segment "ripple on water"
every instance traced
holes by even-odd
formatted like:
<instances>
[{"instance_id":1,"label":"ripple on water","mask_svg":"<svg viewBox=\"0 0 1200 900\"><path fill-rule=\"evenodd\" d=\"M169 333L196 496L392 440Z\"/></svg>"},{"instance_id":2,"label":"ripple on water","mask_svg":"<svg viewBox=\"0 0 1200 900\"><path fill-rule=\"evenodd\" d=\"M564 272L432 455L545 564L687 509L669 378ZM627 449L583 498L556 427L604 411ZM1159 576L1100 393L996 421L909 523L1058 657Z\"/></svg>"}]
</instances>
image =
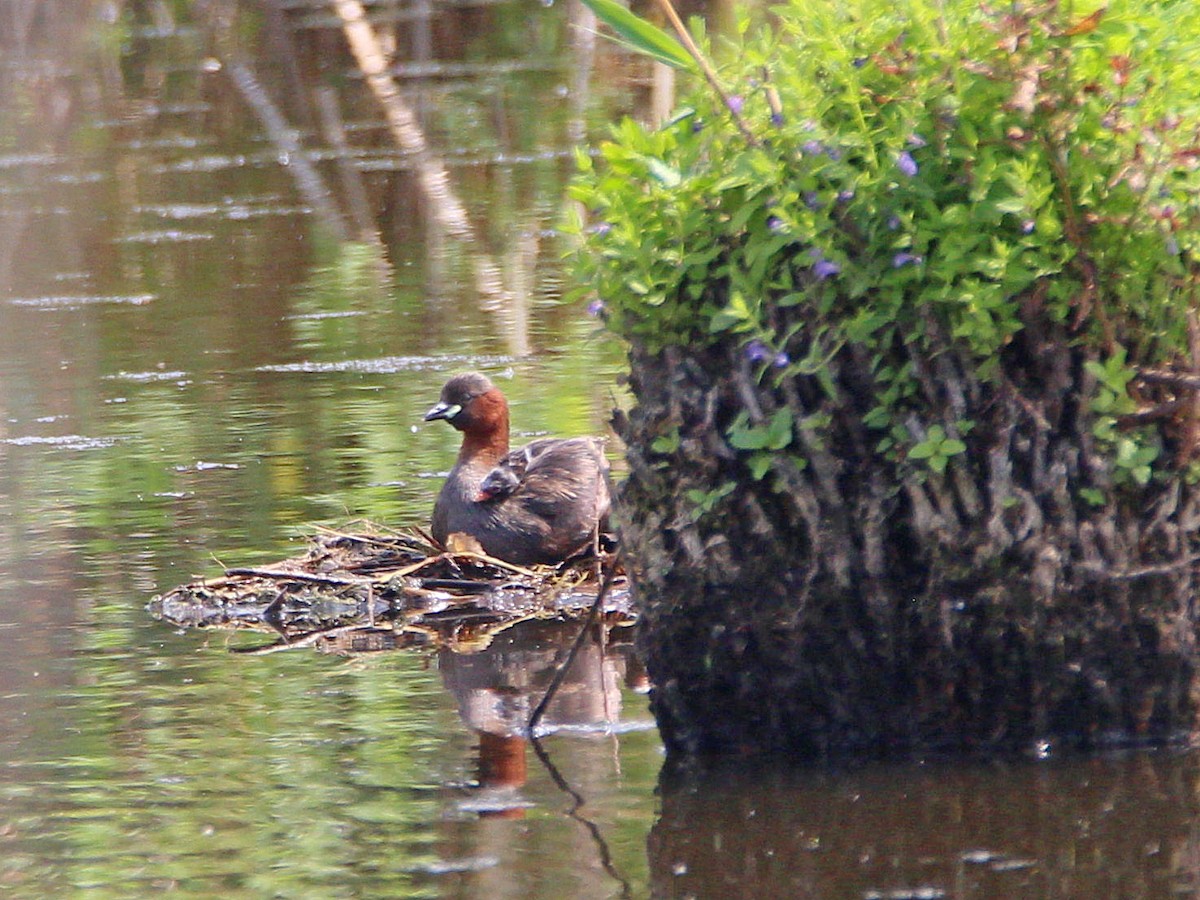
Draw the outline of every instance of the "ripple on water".
<instances>
[{"instance_id":1,"label":"ripple on water","mask_svg":"<svg viewBox=\"0 0 1200 900\"><path fill-rule=\"evenodd\" d=\"M393 356L367 360L309 361L284 364L263 365L254 369L260 372L291 373L337 373L341 372L361 374L394 374L399 372L440 370L463 364L486 367L509 364L514 360L509 356L481 356L453 355L449 356Z\"/></svg>"},{"instance_id":2,"label":"ripple on water","mask_svg":"<svg viewBox=\"0 0 1200 900\"><path fill-rule=\"evenodd\" d=\"M111 176L103 172L94 171L90 172L66 172L50 176L44 180L48 183L69 185L88 184L98 183L106 180Z\"/></svg>"},{"instance_id":3,"label":"ripple on water","mask_svg":"<svg viewBox=\"0 0 1200 900\"><path fill-rule=\"evenodd\" d=\"M443 163L447 168L456 169L486 168L495 166L512 167L541 164L575 157L573 149L551 149L527 153L503 153L481 154L464 147L457 152L449 151L443 155ZM408 171L415 166L415 158L410 154L388 152L382 155L367 154L356 158L356 167L365 172Z\"/></svg>"},{"instance_id":4,"label":"ripple on water","mask_svg":"<svg viewBox=\"0 0 1200 900\"><path fill-rule=\"evenodd\" d=\"M0 439L0 444L15 446L48 446L71 450L83 450L104 449L114 446L117 442L117 438L107 437L91 437L80 435L71 434L52 436L24 436Z\"/></svg>"},{"instance_id":5,"label":"ripple on water","mask_svg":"<svg viewBox=\"0 0 1200 900\"><path fill-rule=\"evenodd\" d=\"M463 857L455 859L440 859L417 865L413 867L413 871L436 875L477 872L498 866L500 862L497 857L484 855L473 857ZM503 808L511 808L511 804Z\"/></svg>"},{"instance_id":6,"label":"ripple on water","mask_svg":"<svg viewBox=\"0 0 1200 900\"><path fill-rule=\"evenodd\" d=\"M48 166L55 165L62 161L62 157L54 154L44 153L25 153L21 154L0 154L0 170L34 166Z\"/></svg>"},{"instance_id":7,"label":"ripple on water","mask_svg":"<svg viewBox=\"0 0 1200 900\"><path fill-rule=\"evenodd\" d=\"M213 154L207 154L152 166L149 171L153 174L200 173L211 173L246 167L251 161L247 156L240 154L229 155Z\"/></svg>"},{"instance_id":8,"label":"ripple on water","mask_svg":"<svg viewBox=\"0 0 1200 900\"><path fill-rule=\"evenodd\" d=\"M215 235L210 232L197 232L172 229L142 231L116 238L114 242L120 244L141 244L156 245L214 240Z\"/></svg>"},{"instance_id":9,"label":"ripple on water","mask_svg":"<svg viewBox=\"0 0 1200 900\"><path fill-rule=\"evenodd\" d=\"M180 220L212 218L236 221L275 216L309 215L312 211L310 207L272 202L253 203L234 201L200 204L192 203L184 203L157 205L143 205L135 208L136 213L165 219Z\"/></svg>"},{"instance_id":10,"label":"ripple on water","mask_svg":"<svg viewBox=\"0 0 1200 900\"><path fill-rule=\"evenodd\" d=\"M194 149L213 142L210 138L184 135L175 135L148 139L137 139L129 141L124 145L125 149L133 151L171 150L185 150ZM202 113L210 111L206 104L201 105L190 106L186 111L190 113ZM161 108L158 112L167 113L184 112L184 108L174 109Z\"/></svg>"},{"instance_id":11,"label":"ripple on water","mask_svg":"<svg viewBox=\"0 0 1200 900\"><path fill-rule=\"evenodd\" d=\"M174 381L183 383L189 381L188 372L176 370L153 370L142 372L120 372L101 376L106 380L136 383L170 382Z\"/></svg>"},{"instance_id":12,"label":"ripple on water","mask_svg":"<svg viewBox=\"0 0 1200 900\"><path fill-rule=\"evenodd\" d=\"M288 315L282 317L288 321L316 321L328 319L346 318L367 315L366 311L338 311L332 312L305 313Z\"/></svg>"},{"instance_id":13,"label":"ripple on water","mask_svg":"<svg viewBox=\"0 0 1200 900\"><path fill-rule=\"evenodd\" d=\"M9 305L47 311L71 310L94 305L126 305L139 306L147 304L157 299L156 295L147 293L131 295L53 295L38 297L22 297L9 299Z\"/></svg>"}]
</instances>

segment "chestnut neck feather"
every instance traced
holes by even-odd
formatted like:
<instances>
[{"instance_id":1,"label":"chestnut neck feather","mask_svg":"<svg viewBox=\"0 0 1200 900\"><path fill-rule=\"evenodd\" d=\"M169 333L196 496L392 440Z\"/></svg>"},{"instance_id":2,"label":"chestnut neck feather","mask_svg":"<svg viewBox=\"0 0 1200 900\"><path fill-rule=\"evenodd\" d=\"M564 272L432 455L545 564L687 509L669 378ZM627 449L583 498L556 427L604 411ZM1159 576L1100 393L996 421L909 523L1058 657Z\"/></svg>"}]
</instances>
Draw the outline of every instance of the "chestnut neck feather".
<instances>
[{"instance_id":1,"label":"chestnut neck feather","mask_svg":"<svg viewBox=\"0 0 1200 900\"><path fill-rule=\"evenodd\" d=\"M494 388L472 400L470 410L471 419L468 427L463 430L463 440L459 454L459 462L478 462L492 467L509 452L509 414L506 400L498 389Z\"/></svg>"}]
</instances>

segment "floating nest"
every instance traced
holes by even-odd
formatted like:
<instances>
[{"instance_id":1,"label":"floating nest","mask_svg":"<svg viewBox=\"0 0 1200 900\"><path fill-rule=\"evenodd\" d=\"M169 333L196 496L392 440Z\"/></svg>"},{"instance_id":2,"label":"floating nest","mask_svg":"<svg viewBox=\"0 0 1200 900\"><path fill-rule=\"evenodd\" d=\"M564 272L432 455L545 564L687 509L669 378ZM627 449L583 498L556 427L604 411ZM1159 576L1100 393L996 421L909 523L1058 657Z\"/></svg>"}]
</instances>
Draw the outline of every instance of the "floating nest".
<instances>
[{"instance_id":1,"label":"floating nest","mask_svg":"<svg viewBox=\"0 0 1200 900\"><path fill-rule=\"evenodd\" d=\"M584 620L596 605L605 571L616 562L604 549L554 566L519 567L469 550L444 551L419 532L401 532L365 522L363 532L321 529L311 536L305 553L268 566L227 569L221 577L190 582L154 597L148 606L152 616L184 628L250 629L274 634L277 641L244 651L261 653L307 646L330 652L357 653L419 646L468 652L485 648L497 633L530 619ZM628 585L623 574L616 574L603 595L603 614L609 625L633 624Z\"/></svg>"}]
</instances>

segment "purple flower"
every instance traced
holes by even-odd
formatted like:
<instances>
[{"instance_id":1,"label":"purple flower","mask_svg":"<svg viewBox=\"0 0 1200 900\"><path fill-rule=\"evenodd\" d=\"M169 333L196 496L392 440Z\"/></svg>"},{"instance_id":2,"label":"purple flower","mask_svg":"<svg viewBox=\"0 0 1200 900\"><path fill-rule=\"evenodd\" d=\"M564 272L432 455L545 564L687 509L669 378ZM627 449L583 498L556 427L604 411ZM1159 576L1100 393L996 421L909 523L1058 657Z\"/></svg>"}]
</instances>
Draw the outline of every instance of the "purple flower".
<instances>
[{"instance_id":1,"label":"purple flower","mask_svg":"<svg viewBox=\"0 0 1200 900\"><path fill-rule=\"evenodd\" d=\"M786 366L790 363L790 358L786 352L781 351L776 353L772 361L773 366L777 368L782 368Z\"/></svg>"},{"instance_id":2,"label":"purple flower","mask_svg":"<svg viewBox=\"0 0 1200 900\"><path fill-rule=\"evenodd\" d=\"M770 117L770 120L773 126L780 127L785 123L785 118L782 112L773 112Z\"/></svg>"},{"instance_id":3,"label":"purple flower","mask_svg":"<svg viewBox=\"0 0 1200 900\"><path fill-rule=\"evenodd\" d=\"M600 236L606 235L611 229L611 223L607 222L598 222L586 229L591 233Z\"/></svg>"},{"instance_id":4,"label":"purple flower","mask_svg":"<svg viewBox=\"0 0 1200 900\"><path fill-rule=\"evenodd\" d=\"M699 119L695 119L692 123L692 133L698 133L704 129L704 125L703 121Z\"/></svg>"},{"instance_id":5,"label":"purple flower","mask_svg":"<svg viewBox=\"0 0 1200 900\"><path fill-rule=\"evenodd\" d=\"M599 317L604 313L606 308L603 300L598 298L590 302L587 308L588 314L593 317Z\"/></svg>"},{"instance_id":6,"label":"purple flower","mask_svg":"<svg viewBox=\"0 0 1200 900\"><path fill-rule=\"evenodd\" d=\"M806 206L810 210L815 211L820 209L822 205L819 194L815 191L806 191L803 196L803 200Z\"/></svg>"},{"instance_id":7,"label":"purple flower","mask_svg":"<svg viewBox=\"0 0 1200 900\"><path fill-rule=\"evenodd\" d=\"M860 69L866 65L870 61L870 57L864 56L862 57L858 57L852 60L853 68Z\"/></svg>"},{"instance_id":8,"label":"purple flower","mask_svg":"<svg viewBox=\"0 0 1200 900\"><path fill-rule=\"evenodd\" d=\"M773 232L778 233L786 231L785 222L777 216L770 216L766 222L768 229Z\"/></svg>"},{"instance_id":9,"label":"purple flower","mask_svg":"<svg viewBox=\"0 0 1200 900\"><path fill-rule=\"evenodd\" d=\"M908 139L908 146L915 148L919 148L927 146L927 142L923 137L916 133L912 133Z\"/></svg>"},{"instance_id":10,"label":"purple flower","mask_svg":"<svg viewBox=\"0 0 1200 900\"><path fill-rule=\"evenodd\" d=\"M890 215L887 219L885 224L888 229L893 231L899 229L901 222L898 216L894 215Z\"/></svg>"},{"instance_id":11,"label":"purple flower","mask_svg":"<svg viewBox=\"0 0 1200 900\"><path fill-rule=\"evenodd\" d=\"M847 203L855 197L855 191L851 189L843 189L837 193L837 201L840 203Z\"/></svg>"},{"instance_id":12,"label":"purple flower","mask_svg":"<svg viewBox=\"0 0 1200 900\"><path fill-rule=\"evenodd\" d=\"M842 156L841 150L836 147L830 146L826 147L825 151L831 160L836 161L840 160Z\"/></svg>"},{"instance_id":13,"label":"purple flower","mask_svg":"<svg viewBox=\"0 0 1200 900\"><path fill-rule=\"evenodd\" d=\"M744 351L747 359L753 363L761 362L767 359L772 355L770 350L760 339L752 339L746 346Z\"/></svg>"},{"instance_id":14,"label":"purple flower","mask_svg":"<svg viewBox=\"0 0 1200 900\"><path fill-rule=\"evenodd\" d=\"M900 268L906 265L920 265L924 261L922 256L903 251L894 255L892 262L893 268Z\"/></svg>"},{"instance_id":15,"label":"purple flower","mask_svg":"<svg viewBox=\"0 0 1200 900\"><path fill-rule=\"evenodd\" d=\"M825 258L823 254L819 249L814 247L809 250L808 255L814 260L811 269L813 274L820 282L839 274L841 270L840 265Z\"/></svg>"},{"instance_id":16,"label":"purple flower","mask_svg":"<svg viewBox=\"0 0 1200 900\"><path fill-rule=\"evenodd\" d=\"M897 158L897 166L901 173L908 177L914 177L919 171L917 163L908 151L902 151Z\"/></svg>"},{"instance_id":17,"label":"purple flower","mask_svg":"<svg viewBox=\"0 0 1200 900\"><path fill-rule=\"evenodd\" d=\"M814 265L812 269L814 275L819 281L823 281L840 274L841 269L837 263L827 260L822 260Z\"/></svg>"},{"instance_id":18,"label":"purple flower","mask_svg":"<svg viewBox=\"0 0 1200 900\"><path fill-rule=\"evenodd\" d=\"M735 115L741 113L744 105L744 99L740 96L734 95L729 97L727 103L728 107Z\"/></svg>"},{"instance_id":19,"label":"purple flower","mask_svg":"<svg viewBox=\"0 0 1200 900\"><path fill-rule=\"evenodd\" d=\"M815 263L812 268L812 272L817 279L822 281L839 274L841 270L838 264L830 260L822 259Z\"/></svg>"},{"instance_id":20,"label":"purple flower","mask_svg":"<svg viewBox=\"0 0 1200 900\"><path fill-rule=\"evenodd\" d=\"M1035 220L1031 219L1025 219L1021 225L1021 232L1024 234L1030 234L1035 230L1036 224Z\"/></svg>"}]
</instances>

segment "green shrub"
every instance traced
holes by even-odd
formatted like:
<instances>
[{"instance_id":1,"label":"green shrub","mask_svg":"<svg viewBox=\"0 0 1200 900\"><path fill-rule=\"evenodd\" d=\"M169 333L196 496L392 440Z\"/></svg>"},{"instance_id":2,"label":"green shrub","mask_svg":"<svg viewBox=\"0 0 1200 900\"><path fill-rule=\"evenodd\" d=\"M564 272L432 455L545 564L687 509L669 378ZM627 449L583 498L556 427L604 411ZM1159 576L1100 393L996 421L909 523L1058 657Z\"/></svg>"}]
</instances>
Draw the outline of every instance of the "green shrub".
<instances>
[{"instance_id":1,"label":"green shrub","mask_svg":"<svg viewBox=\"0 0 1200 900\"><path fill-rule=\"evenodd\" d=\"M981 4L972 0L795 0L775 12L771 29L741 25L741 39L718 73L756 141L745 139L712 91L699 80L673 119L657 131L622 121L595 158L582 154L572 192L584 215L571 226L583 242L575 258L580 283L599 294L609 328L649 353L677 344L693 351L739 341L761 381L821 375L826 361L850 344L864 349L872 361L877 406L866 416L888 453L898 446L937 470L964 445L943 433L911 434L904 425L915 376L892 349L901 344L927 345L930 318L975 360L981 378L996 378L1003 350L1032 319L1059 323L1094 363L1096 434L1125 475L1144 484L1159 448L1146 428L1114 429L1117 419L1134 407L1127 390L1136 368L1188 358L1188 314L1197 307L1200 247L1200 3L1112 0L1106 11L1058 2ZM786 430L780 421L771 436L741 437L750 453L776 449Z\"/></svg>"}]
</instances>

